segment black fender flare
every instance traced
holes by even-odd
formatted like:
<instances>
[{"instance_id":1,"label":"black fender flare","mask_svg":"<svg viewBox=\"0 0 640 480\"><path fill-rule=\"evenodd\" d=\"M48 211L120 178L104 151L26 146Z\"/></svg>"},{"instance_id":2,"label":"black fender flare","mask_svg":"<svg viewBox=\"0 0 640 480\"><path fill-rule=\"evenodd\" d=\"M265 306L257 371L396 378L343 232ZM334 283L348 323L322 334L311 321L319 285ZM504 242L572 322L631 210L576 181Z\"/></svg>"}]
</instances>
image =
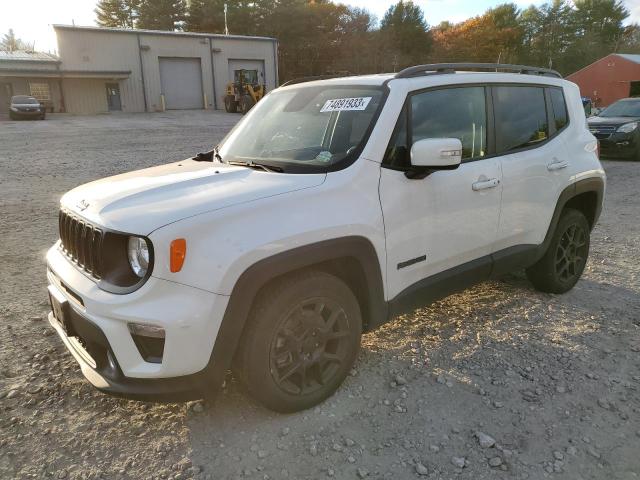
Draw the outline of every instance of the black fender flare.
<instances>
[{"instance_id":1,"label":"black fender flare","mask_svg":"<svg viewBox=\"0 0 640 480\"><path fill-rule=\"evenodd\" d=\"M206 393L211 393L223 383L226 373L230 367L238 345L254 300L262 288L275 278L311 266L346 258L354 258L361 268L366 286L366 303L365 308L367 324L366 330L370 330L385 322L388 317L388 307L384 297L384 291L380 260L373 245L369 239L359 236L350 236L321 241L287 250L261 260L247 268L240 276L234 286L217 335L208 365L202 373L206 375L208 384Z\"/></svg>"},{"instance_id":2,"label":"black fender flare","mask_svg":"<svg viewBox=\"0 0 640 480\"><path fill-rule=\"evenodd\" d=\"M592 192L596 194L596 206L593 220L591 227L595 226L600 216L602 209L605 185L604 179L598 176L582 179L566 187L560 194L548 229L543 242L538 248L536 258L531 264L535 263L544 256L549 246L563 210L571 199L583 193Z\"/></svg>"}]
</instances>

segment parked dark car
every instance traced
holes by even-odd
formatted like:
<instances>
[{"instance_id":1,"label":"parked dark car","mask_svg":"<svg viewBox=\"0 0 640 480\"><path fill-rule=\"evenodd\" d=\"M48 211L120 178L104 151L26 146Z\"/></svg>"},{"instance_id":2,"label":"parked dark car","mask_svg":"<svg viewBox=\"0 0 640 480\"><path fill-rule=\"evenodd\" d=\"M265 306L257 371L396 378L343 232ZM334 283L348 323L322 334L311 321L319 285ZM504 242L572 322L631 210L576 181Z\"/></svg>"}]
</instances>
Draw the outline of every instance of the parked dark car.
<instances>
[{"instance_id":1,"label":"parked dark car","mask_svg":"<svg viewBox=\"0 0 640 480\"><path fill-rule=\"evenodd\" d=\"M40 103L36 98L24 95L15 95L11 99L9 115L12 120L31 118L34 118L44 120L46 115L45 110L45 106Z\"/></svg>"},{"instance_id":2,"label":"parked dark car","mask_svg":"<svg viewBox=\"0 0 640 480\"><path fill-rule=\"evenodd\" d=\"M626 98L612 104L603 110L596 116L588 118L589 131L600 141L600 157L627 158L640 161L640 131L639 127L640 117L640 98Z\"/></svg>"}]
</instances>

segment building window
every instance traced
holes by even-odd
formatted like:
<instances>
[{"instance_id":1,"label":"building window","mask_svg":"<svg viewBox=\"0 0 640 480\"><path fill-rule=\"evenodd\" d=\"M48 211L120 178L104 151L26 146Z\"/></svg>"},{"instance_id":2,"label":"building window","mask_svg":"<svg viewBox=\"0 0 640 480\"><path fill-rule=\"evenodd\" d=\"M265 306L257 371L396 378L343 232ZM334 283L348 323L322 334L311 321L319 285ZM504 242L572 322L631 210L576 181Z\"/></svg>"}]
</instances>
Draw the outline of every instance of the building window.
<instances>
[{"instance_id":1,"label":"building window","mask_svg":"<svg viewBox=\"0 0 640 480\"><path fill-rule=\"evenodd\" d=\"M37 83L33 82L35 83L30 83L30 95L37 99L42 101L45 100L50 100L50 87L48 83Z\"/></svg>"}]
</instances>

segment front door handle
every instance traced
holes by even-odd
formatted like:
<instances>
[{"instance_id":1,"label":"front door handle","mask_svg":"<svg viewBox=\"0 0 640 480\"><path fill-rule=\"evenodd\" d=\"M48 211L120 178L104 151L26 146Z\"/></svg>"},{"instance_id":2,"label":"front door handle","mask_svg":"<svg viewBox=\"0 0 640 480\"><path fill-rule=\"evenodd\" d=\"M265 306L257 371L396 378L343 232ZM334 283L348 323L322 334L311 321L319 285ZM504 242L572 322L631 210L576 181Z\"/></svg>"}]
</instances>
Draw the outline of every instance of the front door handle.
<instances>
[{"instance_id":1,"label":"front door handle","mask_svg":"<svg viewBox=\"0 0 640 480\"><path fill-rule=\"evenodd\" d=\"M479 191L487 189L494 188L498 186L500 182L500 180L496 178L491 178L493 179L484 180L480 180L473 183L472 186L473 191Z\"/></svg>"},{"instance_id":2,"label":"front door handle","mask_svg":"<svg viewBox=\"0 0 640 480\"><path fill-rule=\"evenodd\" d=\"M547 165L547 170L550 171L555 171L569 167L569 163L565 161L560 161L556 160Z\"/></svg>"}]
</instances>

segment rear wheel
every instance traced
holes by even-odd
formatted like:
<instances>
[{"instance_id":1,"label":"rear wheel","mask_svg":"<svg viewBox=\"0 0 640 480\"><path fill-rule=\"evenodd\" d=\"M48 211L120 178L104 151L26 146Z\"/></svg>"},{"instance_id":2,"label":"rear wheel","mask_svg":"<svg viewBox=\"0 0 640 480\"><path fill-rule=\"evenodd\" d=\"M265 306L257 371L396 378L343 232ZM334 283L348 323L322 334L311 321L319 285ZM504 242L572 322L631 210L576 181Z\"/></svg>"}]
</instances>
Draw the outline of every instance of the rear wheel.
<instances>
[{"instance_id":1,"label":"rear wheel","mask_svg":"<svg viewBox=\"0 0 640 480\"><path fill-rule=\"evenodd\" d=\"M235 101L235 97L232 95L226 95L224 100L225 108L226 112L231 113L236 113L237 111L237 102Z\"/></svg>"},{"instance_id":2,"label":"rear wheel","mask_svg":"<svg viewBox=\"0 0 640 480\"><path fill-rule=\"evenodd\" d=\"M310 271L286 277L266 288L259 296L249 317L234 363L234 375L252 396L270 409L281 412L293 412L312 407L330 396L341 384L352 366L359 351L362 322L358 302L349 288L341 279L324 272Z\"/></svg>"},{"instance_id":3,"label":"rear wheel","mask_svg":"<svg viewBox=\"0 0 640 480\"><path fill-rule=\"evenodd\" d=\"M242 114L246 114L253 107L255 102L254 102L252 97L248 95L244 95L241 99L240 102L240 106Z\"/></svg>"},{"instance_id":4,"label":"rear wheel","mask_svg":"<svg viewBox=\"0 0 640 480\"><path fill-rule=\"evenodd\" d=\"M590 230L588 221L583 213L574 209L567 209L562 214L548 249L544 256L535 264L526 271L527 276L537 290L550 293L564 293L570 290L577 282L583 273L588 256L590 243Z\"/></svg>"}]
</instances>

